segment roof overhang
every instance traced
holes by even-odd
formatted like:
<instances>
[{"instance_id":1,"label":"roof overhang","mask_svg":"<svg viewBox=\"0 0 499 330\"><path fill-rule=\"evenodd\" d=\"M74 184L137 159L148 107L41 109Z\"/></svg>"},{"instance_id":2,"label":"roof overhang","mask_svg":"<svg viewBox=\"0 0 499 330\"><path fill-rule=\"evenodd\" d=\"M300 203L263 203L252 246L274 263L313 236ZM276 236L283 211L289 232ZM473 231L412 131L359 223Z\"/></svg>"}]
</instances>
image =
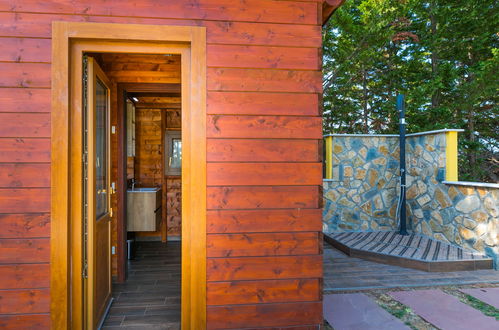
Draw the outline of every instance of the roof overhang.
<instances>
[{"instance_id":1,"label":"roof overhang","mask_svg":"<svg viewBox=\"0 0 499 330\"><path fill-rule=\"evenodd\" d=\"M324 26L327 23L329 19L336 9L340 7L345 1L346 0L324 0L322 4L322 22Z\"/></svg>"}]
</instances>

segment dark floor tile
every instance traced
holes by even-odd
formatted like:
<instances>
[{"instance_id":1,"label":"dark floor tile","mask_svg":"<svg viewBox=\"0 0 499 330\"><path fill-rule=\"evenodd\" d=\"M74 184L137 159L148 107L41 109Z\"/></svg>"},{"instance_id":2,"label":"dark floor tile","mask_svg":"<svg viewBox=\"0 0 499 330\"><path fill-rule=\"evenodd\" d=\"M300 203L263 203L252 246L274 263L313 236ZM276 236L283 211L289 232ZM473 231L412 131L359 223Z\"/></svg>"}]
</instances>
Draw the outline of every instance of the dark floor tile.
<instances>
[{"instance_id":1,"label":"dark floor tile","mask_svg":"<svg viewBox=\"0 0 499 330\"><path fill-rule=\"evenodd\" d=\"M147 327L157 325L161 326L172 325L178 324L178 321L172 321L170 315L162 314L158 314L156 315L132 316L126 316L121 324L124 326L140 326Z\"/></svg>"},{"instance_id":2,"label":"dark floor tile","mask_svg":"<svg viewBox=\"0 0 499 330\"><path fill-rule=\"evenodd\" d=\"M108 317L106 318L104 323L103 326L121 326L124 316L116 316L108 315Z\"/></svg>"}]
</instances>

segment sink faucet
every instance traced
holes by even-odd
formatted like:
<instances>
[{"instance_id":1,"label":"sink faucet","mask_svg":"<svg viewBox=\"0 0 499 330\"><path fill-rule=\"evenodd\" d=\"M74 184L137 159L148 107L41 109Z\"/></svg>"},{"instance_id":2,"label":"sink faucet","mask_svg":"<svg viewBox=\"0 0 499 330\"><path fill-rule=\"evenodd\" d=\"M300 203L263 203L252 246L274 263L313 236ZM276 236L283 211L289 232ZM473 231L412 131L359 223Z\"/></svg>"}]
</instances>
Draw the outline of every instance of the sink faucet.
<instances>
[{"instance_id":1,"label":"sink faucet","mask_svg":"<svg viewBox=\"0 0 499 330\"><path fill-rule=\"evenodd\" d=\"M134 177L133 179L131 179L132 190L134 190L135 186L137 182L136 181Z\"/></svg>"}]
</instances>

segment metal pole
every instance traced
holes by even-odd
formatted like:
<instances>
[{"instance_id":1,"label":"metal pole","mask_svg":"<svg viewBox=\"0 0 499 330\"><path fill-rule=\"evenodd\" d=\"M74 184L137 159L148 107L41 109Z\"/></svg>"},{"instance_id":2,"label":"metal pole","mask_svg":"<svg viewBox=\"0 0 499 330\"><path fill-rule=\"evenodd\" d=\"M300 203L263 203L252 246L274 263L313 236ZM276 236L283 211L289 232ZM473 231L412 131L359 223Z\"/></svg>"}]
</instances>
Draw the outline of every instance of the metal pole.
<instances>
[{"instance_id":1,"label":"metal pole","mask_svg":"<svg viewBox=\"0 0 499 330\"><path fill-rule=\"evenodd\" d=\"M404 95L400 93L397 97L397 109L399 113L399 122L400 162L400 173L401 191L400 202L401 204L399 218L400 216L400 235L408 235L406 223L406 160L405 139L406 132L405 109Z\"/></svg>"}]
</instances>

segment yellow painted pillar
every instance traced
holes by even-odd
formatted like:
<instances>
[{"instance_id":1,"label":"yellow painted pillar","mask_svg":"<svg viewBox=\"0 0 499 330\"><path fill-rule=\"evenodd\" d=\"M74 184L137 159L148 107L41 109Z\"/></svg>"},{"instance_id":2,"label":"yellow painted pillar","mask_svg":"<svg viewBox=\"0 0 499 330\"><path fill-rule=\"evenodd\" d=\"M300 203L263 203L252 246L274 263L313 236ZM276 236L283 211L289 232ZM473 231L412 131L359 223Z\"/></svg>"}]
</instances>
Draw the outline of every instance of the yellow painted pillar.
<instances>
[{"instance_id":1,"label":"yellow painted pillar","mask_svg":"<svg viewBox=\"0 0 499 330\"><path fill-rule=\"evenodd\" d=\"M445 181L458 181L458 131L450 131L445 133L446 135L446 174Z\"/></svg>"},{"instance_id":2,"label":"yellow painted pillar","mask_svg":"<svg viewBox=\"0 0 499 330\"><path fill-rule=\"evenodd\" d=\"M332 179L333 169L332 163L333 147L333 137L328 135L325 139L326 147L326 157L325 161L326 165L326 179Z\"/></svg>"}]
</instances>

